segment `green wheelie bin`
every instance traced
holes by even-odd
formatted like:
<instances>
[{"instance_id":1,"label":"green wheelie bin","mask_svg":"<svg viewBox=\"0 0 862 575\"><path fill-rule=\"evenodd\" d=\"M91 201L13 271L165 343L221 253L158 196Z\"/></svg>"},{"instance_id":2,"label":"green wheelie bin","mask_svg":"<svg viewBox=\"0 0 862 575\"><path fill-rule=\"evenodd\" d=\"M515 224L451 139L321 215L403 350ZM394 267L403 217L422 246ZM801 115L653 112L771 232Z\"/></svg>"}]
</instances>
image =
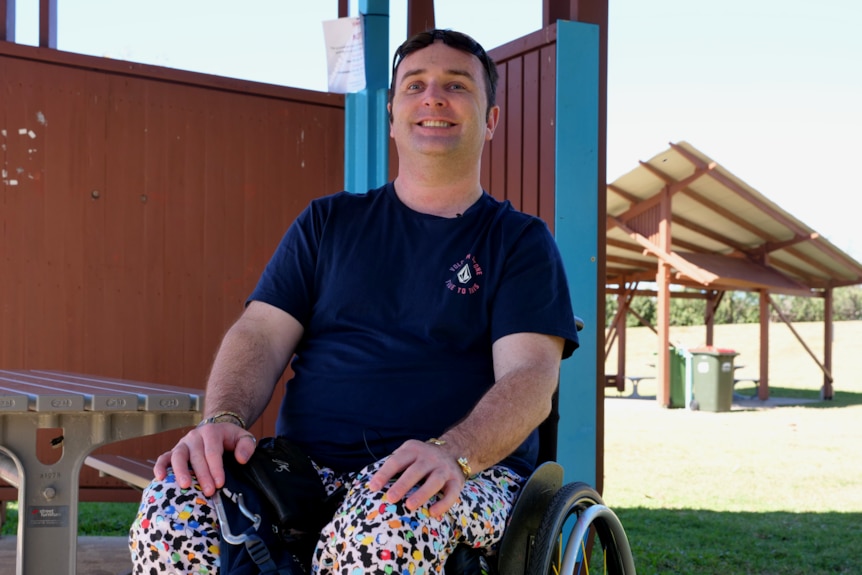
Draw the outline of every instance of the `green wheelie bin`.
<instances>
[{"instance_id":1,"label":"green wheelie bin","mask_svg":"<svg viewBox=\"0 0 862 575\"><path fill-rule=\"evenodd\" d=\"M720 348L712 346L688 349L691 355L692 399L691 409L714 412L725 412L731 410L733 395L734 357L739 354L732 349Z\"/></svg>"}]
</instances>

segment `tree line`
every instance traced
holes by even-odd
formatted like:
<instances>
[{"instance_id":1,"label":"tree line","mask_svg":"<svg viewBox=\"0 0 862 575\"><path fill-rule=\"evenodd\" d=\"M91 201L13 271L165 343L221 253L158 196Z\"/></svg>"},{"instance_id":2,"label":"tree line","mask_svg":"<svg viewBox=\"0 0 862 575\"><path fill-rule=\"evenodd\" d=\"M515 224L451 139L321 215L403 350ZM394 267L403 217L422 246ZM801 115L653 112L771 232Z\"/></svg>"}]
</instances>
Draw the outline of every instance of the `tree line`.
<instances>
[{"instance_id":1,"label":"tree line","mask_svg":"<svg viewBox=\"0 0 862 575\"><path fill-rule=\"evenodd\" d=\"M715 315L715 324L759 323L759 294L751 292L727 292L720 302ZM792 322L824 321L824 299L819 297L808 297L773 295L772 300L786 318ZM833 320L838 321L862 320L862 286L849 286L833 289ZM703 325L705 321L706 301L702 299L672 297L670 304L670 324L676 326ZM627 326L635 326L641 323L638 316L651 325L656 325L656 308L657 302L655 296L635 296L632 300L630 308L633 313L627 315ZM614 294L606 296L606 321L608 325L612 322L618 307L617 298ZM779 313L770 305L770 321L781 321Z\"/></svg>"}]
</instances>

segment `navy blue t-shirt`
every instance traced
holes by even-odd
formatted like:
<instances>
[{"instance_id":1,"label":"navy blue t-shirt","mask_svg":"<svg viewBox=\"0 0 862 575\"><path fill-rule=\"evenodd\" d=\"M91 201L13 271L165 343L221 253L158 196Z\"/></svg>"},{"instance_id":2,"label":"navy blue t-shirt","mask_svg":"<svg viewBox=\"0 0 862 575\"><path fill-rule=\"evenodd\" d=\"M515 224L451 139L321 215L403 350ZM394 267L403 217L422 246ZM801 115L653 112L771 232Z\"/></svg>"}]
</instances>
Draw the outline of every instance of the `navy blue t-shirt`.
<instances>
[{"instance_id":1,"label":"navy blue t-shirt","mask_svg":"<svg viewBox=\"0 0 862 575\"><path fill-rule=\"evenodd\" d=\"M300 445L316 462L340 471L354 471L390 453L406 440L436 437L463 418L494 383L491 343L504 336L521 332L537 332L567 339L563 357L568 357L577 346L577 333L566 279L556 244L545 223L485 194L459 218L444 218L415 212L400 202L391 183L365 194L340 193L314 200L288 229L249 300L260 300L286 311L305 327L292 362L294 377L288 382L275 431ZM536 432L503 463L524 476L535 467L538 445Z\"/></svg>"}]
</instances>

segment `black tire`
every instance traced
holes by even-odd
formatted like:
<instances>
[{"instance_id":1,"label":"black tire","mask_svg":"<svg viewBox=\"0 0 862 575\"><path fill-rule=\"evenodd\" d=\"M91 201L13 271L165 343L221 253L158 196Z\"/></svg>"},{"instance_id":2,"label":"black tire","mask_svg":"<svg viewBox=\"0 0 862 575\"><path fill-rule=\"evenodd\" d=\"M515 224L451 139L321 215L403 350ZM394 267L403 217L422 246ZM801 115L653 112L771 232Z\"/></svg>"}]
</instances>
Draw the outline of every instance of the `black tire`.
<instances>
[{"instance_id":1,"label":"black tire","mask_svg":"<svg viewBox=\"0 0 862 575\"><path fill-rule=\"evenodd\" d=\"M565 485L555 495L536 533L528 564L527 575L573 575L605 573L611 575L635 575L635 569L630 547L622 525L616 515L605 505L598 493L587 484L579 482ZM576 537L579 541L566 544L565 541Z\"/></svg>"}]
</instances>

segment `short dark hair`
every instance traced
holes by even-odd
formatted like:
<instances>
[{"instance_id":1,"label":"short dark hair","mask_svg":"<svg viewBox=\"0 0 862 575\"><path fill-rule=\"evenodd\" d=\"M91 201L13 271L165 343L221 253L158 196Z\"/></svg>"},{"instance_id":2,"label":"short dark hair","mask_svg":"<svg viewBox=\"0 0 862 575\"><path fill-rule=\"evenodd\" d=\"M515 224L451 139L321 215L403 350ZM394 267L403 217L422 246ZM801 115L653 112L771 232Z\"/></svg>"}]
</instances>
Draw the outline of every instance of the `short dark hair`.
<instances>
[{"instance_id":1,"label":"short dark hair","mask_svg":"<svg viewBox=\"0 0 862 575\"><path fill-rule=\"evenodd\" d=\"M408 39L398 47L393 57L392 68L392 75L389 93L389 102L391 106L394 95L397 71L402 60L410 54L426 47L439 40L448 46L473 55L478 58L482 65L485 75L487 106L486 117L490 112L491 108L496 105L496 92L499 75L495 63L488 55L482 46L471 37L462 33L446 29L431 29L417 34Z\"/></svg>"}]
</instances>

